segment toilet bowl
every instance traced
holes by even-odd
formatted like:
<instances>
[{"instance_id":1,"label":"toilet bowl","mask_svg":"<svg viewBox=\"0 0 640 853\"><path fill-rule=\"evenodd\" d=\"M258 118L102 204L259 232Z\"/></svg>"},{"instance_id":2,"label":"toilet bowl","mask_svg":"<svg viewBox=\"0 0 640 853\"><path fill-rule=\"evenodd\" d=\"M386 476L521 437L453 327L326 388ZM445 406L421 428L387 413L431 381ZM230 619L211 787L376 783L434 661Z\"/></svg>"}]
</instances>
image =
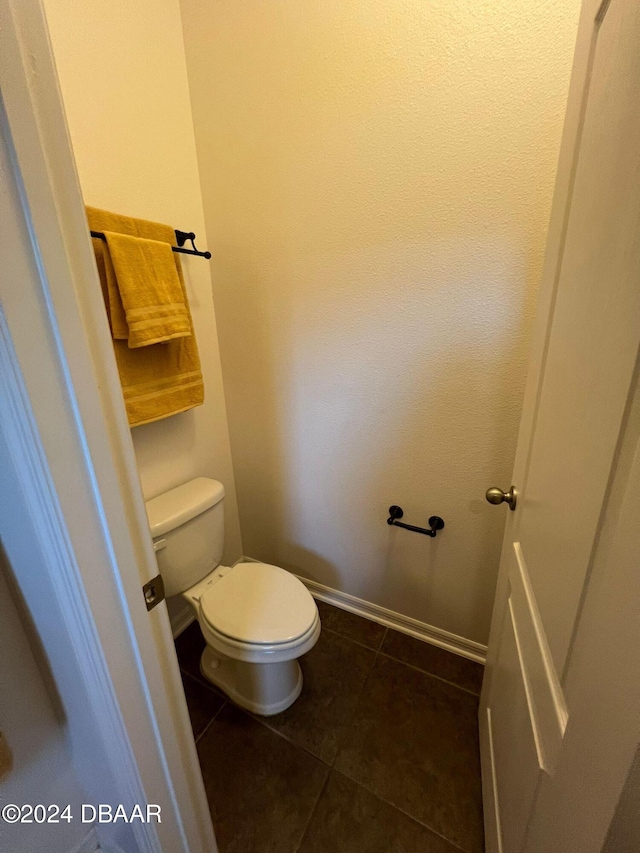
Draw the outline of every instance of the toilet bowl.
<instances>
[{"instance_id":1,"label":"toilet bowl","mask_svg":"<svg viewBox=\"0 0 640 853\"><path fill-rule=\"evenodd\" d=\"M235 703L256 714L267 716L282 712L295 701L302 689L303 679L298 659L316 644L321 629L319 615L313 598L298 578L280 567L258 562L242 562L230 567L220 565L223 548L223 485L214 480L199 477L146 503L147 512L157 558L167 595L180 595L192 605L206 643L200 664L202 675L222 690Z\"/></svg>"},{"instance_id":2,"label":"toilet bowl","mask_svg":"<svg viewBox=\"0 0 640 853\"><path fill-rule=\"evenodd\" d=\"M261 563L247 562L230 567L219 566L202 581L182 594L194 607L207 646L201 659L201 673L227 694L233 701L256 714L267 716L281 712L291 705L301 692L303 679L297 659L315 645L320 633L320 620L315 602L303 584L294 576L279 567Z\"/></svg>"}]
</instances>

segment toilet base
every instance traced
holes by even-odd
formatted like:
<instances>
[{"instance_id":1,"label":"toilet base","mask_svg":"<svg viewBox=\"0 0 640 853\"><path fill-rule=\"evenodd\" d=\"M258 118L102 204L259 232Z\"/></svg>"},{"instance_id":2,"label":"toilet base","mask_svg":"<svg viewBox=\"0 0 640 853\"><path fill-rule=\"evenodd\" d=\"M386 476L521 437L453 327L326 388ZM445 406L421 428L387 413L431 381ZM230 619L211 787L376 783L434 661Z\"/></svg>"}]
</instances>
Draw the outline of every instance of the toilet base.
<instances>
[{"instance_id":1,"label":"toilet base","mask_svg":"<svg viewBox=\"0 0 640 853\"><path fill-rule=\"evenodd\" d=\"M303 676L297 659L270 663L255 663L229 658L207 646L202 655L200 665L201 672L205 678L220 689L236 704L257 715L269 716L282 712L292 705L301 693L303 682Z\"/></svg>"}]
</instances>

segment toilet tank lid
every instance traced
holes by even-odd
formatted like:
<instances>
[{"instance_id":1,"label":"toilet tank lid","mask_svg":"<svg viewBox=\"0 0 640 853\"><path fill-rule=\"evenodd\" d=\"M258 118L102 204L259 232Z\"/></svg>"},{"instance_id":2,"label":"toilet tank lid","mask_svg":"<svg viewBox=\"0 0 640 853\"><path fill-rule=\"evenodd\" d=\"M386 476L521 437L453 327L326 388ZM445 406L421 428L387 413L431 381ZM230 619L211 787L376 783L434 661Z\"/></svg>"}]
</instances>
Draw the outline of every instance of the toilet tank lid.
<instances>
[{"instance_id":1,"label":"toilet tank lid","mask_svg":"<svg viewBox=\"0 0 640 853\"><path fill-rule=\"evenodd\" d=\"M210 478L200 477L183 484L146 502L146 509L152 537L156 538L180 526L215 505L224 498L225 492L223 484Z\"/></svg>"}]
</instances>

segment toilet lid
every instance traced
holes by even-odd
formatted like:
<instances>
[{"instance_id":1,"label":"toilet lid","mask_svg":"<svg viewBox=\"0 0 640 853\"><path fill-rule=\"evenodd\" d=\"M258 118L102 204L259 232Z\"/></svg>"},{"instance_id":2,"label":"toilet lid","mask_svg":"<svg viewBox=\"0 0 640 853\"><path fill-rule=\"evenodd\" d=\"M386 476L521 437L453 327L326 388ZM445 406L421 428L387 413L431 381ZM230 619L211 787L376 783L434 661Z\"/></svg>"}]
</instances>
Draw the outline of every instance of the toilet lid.
<instances>
[{"instance_id":1,"label":"toilet lid","mask_svg":"<svg viewBox=\"0 0 640 853\"><path fill-rule=\"evenodd\" d=\"M207 590L200 599L201 615L212 629L238 641L254 644L273 644L289 642L298 638L310 629L316 617L317 609L313 598L301 581L292 574L280 568L268 564L248 562L238 564Z\"/></svg>"}]
</instances>

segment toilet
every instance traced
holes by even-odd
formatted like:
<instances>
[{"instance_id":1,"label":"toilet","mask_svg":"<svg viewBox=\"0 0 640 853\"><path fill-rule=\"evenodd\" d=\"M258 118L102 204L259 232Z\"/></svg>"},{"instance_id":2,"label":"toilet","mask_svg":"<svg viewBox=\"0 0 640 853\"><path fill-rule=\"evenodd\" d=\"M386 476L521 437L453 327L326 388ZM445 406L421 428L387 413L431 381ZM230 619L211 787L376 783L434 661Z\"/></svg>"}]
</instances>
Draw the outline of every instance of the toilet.
<instances>
[{"instance_id":1,"label":"toilet","mask_svg":"<svg viewBox=\"0 0 640 853\"><path fill-rule=\"evenodd\" d=\"M200 662L201 673L240 706L254 713L266 716L276 714L289 707L301 693L303 679L298 659L316 644L321 630L319 615L314 599L298 578L279 567L259 562L242 562L230 567L220 565L224 546L224 486L216 480L202 477L190 481L147 502L146 507L159 569L164 581L166 596L182 595L192 606L207 644Z\"/></svg>"}]
</instances>

